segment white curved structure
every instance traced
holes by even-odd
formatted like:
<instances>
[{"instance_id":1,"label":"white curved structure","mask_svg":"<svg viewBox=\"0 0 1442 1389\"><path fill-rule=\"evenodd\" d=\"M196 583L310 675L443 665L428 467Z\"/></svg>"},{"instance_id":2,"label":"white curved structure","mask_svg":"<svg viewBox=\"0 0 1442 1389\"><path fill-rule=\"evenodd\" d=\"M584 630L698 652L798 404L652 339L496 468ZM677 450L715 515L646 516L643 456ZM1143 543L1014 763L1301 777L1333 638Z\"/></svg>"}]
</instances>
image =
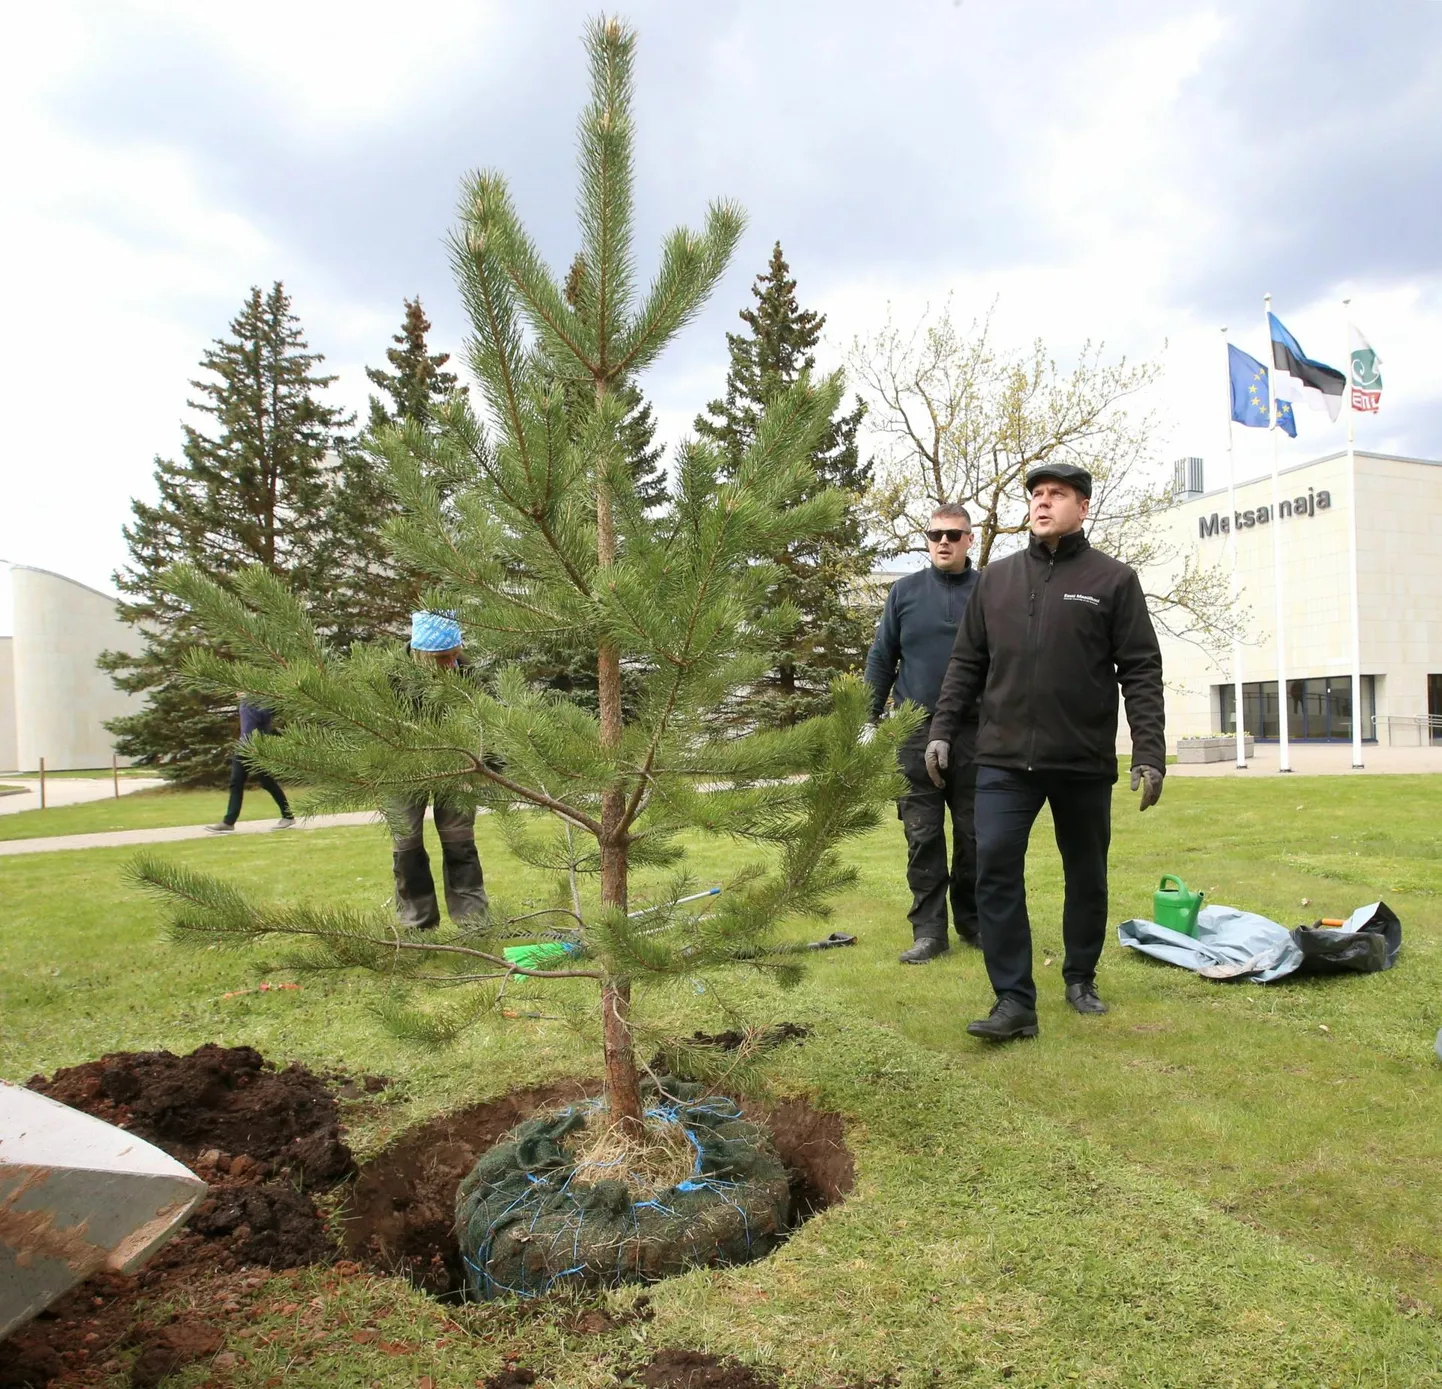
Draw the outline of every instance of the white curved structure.
<instances>
[{"instance_id":1,"label":"white curved structure","mask_svg":"<svg viewBox=\"0 0 1442 1389\"><path fill-rule=\"evenodd\" d=\"M101 651L135 649L140 635L118 619L115 597L45 570L17 565L11 569L14 623L10 665L13 671L13 769L25 771L37 770L42 756L49 771L108 768L114 746L103 722L139 709L143 697L117 692L109 675L95 666ZM0 755L10 742L0 725ZM0 695L0 723L9 701Z\"/></svg>"}]
</instances>

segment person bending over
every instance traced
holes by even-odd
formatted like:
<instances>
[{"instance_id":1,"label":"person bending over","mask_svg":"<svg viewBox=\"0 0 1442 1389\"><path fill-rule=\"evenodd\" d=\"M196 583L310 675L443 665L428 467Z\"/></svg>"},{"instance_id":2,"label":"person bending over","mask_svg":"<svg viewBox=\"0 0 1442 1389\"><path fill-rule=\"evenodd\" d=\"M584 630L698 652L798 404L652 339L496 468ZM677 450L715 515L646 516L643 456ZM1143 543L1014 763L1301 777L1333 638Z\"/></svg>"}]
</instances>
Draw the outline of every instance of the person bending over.
<instances>
[{"instance_id":1,"label":"person bending over","mask_svg":"<svg viewBox=\"0 0 1442 1389\"><path fill-rule=\"evenodd\" d=\"M393 836L393 871L396 909L403 925L415 929L431 929L439 925L440 909L423 836L425 810L430 802L442 856L442 873L447 910L454 923L485 915L489 904L474 834L475 807L454 804L446 797L424 792L392 801L386 812ZM449 669L457 667L463 643L459 624L449 614L422 612L413 614L410 650L417 661Z\"/></svg>"}]
</instances>

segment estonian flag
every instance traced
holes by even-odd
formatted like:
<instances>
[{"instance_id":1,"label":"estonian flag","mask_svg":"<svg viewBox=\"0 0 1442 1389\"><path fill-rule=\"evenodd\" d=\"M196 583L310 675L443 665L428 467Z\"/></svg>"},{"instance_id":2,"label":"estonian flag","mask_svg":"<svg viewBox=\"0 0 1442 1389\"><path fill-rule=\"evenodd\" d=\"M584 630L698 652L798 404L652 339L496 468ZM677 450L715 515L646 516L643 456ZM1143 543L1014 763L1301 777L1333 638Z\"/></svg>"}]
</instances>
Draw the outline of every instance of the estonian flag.
<instances>
[{"instance_id":1,"label":"estonian flag","mask_svg":"<svg viewBox=\"0 0 1442 1389\"><path fill-rule=\"evenodd\" d=\"M1228 343L1232 420L1249 427L1269 428L1270 424L1270 405L1268 393L1268 375L1266 367L1246 353ZM1296 438L1296 422L1290 403L1279 398L1277 405L1277 427Z\"/></svg>"},{"instance_id":2,"label":"estonian flag","mask_svg":"<svg viewBox=\"0 0 1442 1389\"><path fill-rule=\"evenodd\" d=\"M1347 388L1347 377L1343 372L1307 357L1296 340L1275 315L1268 312L1274 366L1282 373L1292 378L1296 385L1296 391L1315 408L1325 408L1333 421L1337 420Z\"/></svg>"}]
</instances>

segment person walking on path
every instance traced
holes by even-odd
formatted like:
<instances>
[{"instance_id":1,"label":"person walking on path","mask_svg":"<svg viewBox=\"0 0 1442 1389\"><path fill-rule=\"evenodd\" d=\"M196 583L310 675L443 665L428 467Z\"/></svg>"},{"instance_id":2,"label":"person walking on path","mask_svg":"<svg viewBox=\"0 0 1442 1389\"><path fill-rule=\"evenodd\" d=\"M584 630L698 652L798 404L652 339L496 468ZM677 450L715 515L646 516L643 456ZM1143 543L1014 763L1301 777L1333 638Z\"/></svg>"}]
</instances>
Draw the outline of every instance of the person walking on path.
<instances>
[{"instance_id":1,"label":"person walking on path","mask_svg":"<svg viewBox=\"0 0 1442 1389\"><path fill-rule=\"evenodd\" d=\"M485 915L489 906L474 833L475 807L454 804L446 797L422 793L392 802L385 812L393 836L393 872L396 909L402 924L413 929L431 929L439 926L440 910L423 836L425 811L429 799L442 854L442 873L447 910L454 923ZM447 613L418 612L412 615L411 651L417 660L452 669L458 665L462 644L460 625Z\"/></svg>"},{"instance_id":2,"label":"person walking on path","mask_svg":"<svg viewBox=\"0 0 1442 1389\"><path fill-rule=\"evenodd\" d=\"M1161 795L1165 764L1163 684L1160 650L1137 573L1127 565L1091 547L1081 528L1089 512L1093 478L1086 470L1069 464L1043 464L1027 473L1031 538L1026 549L988 565L967 608L941 688L924 761L935 785L943 785L956 730L966 712L979 704L976 743L977 900L983 950L996 1001L988 1017L968 1024L969 1034L998 1041L1038 1034L1030 929L1025 892L1025 859L1031 828L1043 804L1050 804L1065 883L1063 922L1065 1000L1080 1014L1106 1013L1094 983L1108 923L1107 869L1112 791L1117 775L1118 683L1124 696L1133 749L1131 784L1145 812Z\"/></svg>"},{"instance_id":3,"label":"person walking on path","mask_svg":"<svg viewBox=\"0 0 1442 1389\"><path fill-rule=\"evenodd\" d=\"M952 925L960 942L978 947L973 809L975 770L972 760L975 730L974 714L956 720L946 774L934 784L923 757L931 736L925 723L897 752L908 788L897 804L907 843L907 880L913 896L909 915L914 943L898 957L904 964L924 964L949 950L947 904L949 895ZM947 503L932 513L925 535L930 563L924 570L898 578L891 587L864 670L872 695L872 721L881 719L889 696L934 711L962 617L978 580L968 557L973 535L969 513L960 503ZM948 807L951 813L952 851L949 864L945 832Z\"/></svg>"},{"instance_id":4,"label":"person walking on path","mask_svg":"<svg viewBox=\"0 0 1442 1389\"><path fill-rule=\"evenodd\" d=\"M228 806L222 821L205 827L213 833L232 832L240 816L247 779L251 776L273 797L280 811L280 819L276 828L292 828L296 822L283 788L268 772L248 767L244 757L244 748L255 733L272 733L273 715L270 709L250 701L241 693L239 701L240 739L232 758Z\"/></svg>"}]
</instances>

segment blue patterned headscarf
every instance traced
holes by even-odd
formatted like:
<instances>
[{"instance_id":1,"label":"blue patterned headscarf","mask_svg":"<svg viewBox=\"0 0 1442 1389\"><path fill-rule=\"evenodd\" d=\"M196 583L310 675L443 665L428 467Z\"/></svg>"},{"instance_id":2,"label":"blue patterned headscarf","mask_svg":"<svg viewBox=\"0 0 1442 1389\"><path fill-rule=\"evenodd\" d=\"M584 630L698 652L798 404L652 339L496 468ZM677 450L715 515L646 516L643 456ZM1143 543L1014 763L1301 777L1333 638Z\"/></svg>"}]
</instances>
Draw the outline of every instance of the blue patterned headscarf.
<instances>
[{"instance_id":1,"label":"blue patterned headscarf","mask_svg":"<svg viewBox=\"0 0 1442 1389\"><path fill-rule=\"evenodd\" d=\"M444 653L460 648L463 644L461 630L453 612L440 612L420 611L412 614L412 624L410 644L412 650L427 653Z\"/></svg>"}]
</instances>

